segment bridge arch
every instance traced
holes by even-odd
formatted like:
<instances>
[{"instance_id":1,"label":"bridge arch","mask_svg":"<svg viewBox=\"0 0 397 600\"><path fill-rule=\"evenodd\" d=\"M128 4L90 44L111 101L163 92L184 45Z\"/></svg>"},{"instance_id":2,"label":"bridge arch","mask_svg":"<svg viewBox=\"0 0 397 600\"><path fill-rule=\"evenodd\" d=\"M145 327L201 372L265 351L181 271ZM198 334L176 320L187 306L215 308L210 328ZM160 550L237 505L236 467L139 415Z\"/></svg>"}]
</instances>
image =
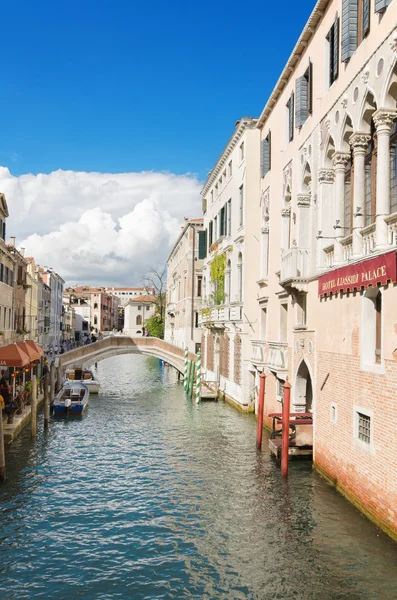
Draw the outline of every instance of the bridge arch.
<instances>
[{"instance_id":1,"label":"bridge arch","mask_svg":"<svg viewBox=\"0 0 397 600\"><path fill-rule=\"evenodd\" d=\"M158 338L150 337L133 338L128 336L114 335L105 338L96 342L83 346L62 354L59 358L59 366L63 372L68 368L77 364L88 367L95 363L110 357L125 354L140 354L157 358L163 360L171 365L180 372L183 373L184 365L184 350L167 342ZM197 357L195 354L189 353L189 359L195 361Z\"/></svg>"}]
</instances>

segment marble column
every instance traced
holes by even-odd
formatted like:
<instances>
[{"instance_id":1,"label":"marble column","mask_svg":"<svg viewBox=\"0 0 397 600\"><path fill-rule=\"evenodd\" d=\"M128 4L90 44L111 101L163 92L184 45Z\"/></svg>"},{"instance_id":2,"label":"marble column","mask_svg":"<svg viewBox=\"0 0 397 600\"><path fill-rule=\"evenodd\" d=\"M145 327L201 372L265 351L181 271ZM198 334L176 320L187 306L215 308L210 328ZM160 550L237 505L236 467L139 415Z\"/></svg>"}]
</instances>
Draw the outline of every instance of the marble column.
<instances>
[{"instance_id":1,"label":"marble column","mask_svg":"<svg viewBox=\"0 0 397 600\"><path fill-rule=\"evenodd\" d=\"M321 232L321 236L317 240L317 256L316 263L318 269L326 266L325 256L323 250L326 246L330 245L330 240L323 238L334 237L334 231L332 227L333 211L333 198L332 198L335 175L333 169L322 168L319 172L318 181L318 215L317 228L318 232Z\"/></svg>"},{"instance_id":2,"label":"marble column","mask_svg":"<svg viewBox=\"0 0 397 600\"><path fill-rule=\"evenodd\" d=\"M364 209L365 197L365 159L368 147L371 137L370 135L362 132L357 132L352 134L349 141L353 151L354 176L353 189L353 193L351 196L351 200L353 208L352 235L353 256L358 256L362 255L363 243L361 232L365 225Z\"/></svg>"},{"instance_id":3,"label":"marble column","mask_svg":"<svg viewBox=\"0 0 397 600\"><path fill-rule=\"evenodd\" d=\"M390 135L393 127L394 121L397 117L397 110L379 109L373 115L373 119L376 127L377 135L377 167L376 190L376 250L388 247L388 226L384 219L390 212Z\"/></svg>"},{"instance_id":4,"label":"marble column","mask_svg":"<svg viewBox=\"0 0 397 600\"><path fill-rule=\"evenodd\" d=\"M344 206L345 186L345 175L346 167L350 159L350 153L335 152L333 161L335 177L334 192L334 214L333 225L339 224L343 227ZM341 264L343 261L343 248L339 240L344 237L344 229L334 229L335 234L334 253L334 260L335 264Z\"/></svg>"}]
</instances>

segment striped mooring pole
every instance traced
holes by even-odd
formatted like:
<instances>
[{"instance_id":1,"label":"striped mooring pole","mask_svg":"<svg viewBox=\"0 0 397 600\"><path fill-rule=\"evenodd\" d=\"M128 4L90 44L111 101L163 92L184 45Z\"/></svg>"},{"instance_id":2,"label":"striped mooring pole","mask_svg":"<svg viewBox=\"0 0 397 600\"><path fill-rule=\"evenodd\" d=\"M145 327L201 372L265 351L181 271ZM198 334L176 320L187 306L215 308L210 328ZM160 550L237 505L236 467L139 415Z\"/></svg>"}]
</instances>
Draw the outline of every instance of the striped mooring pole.
<instances>
[{"instance_id":1,"label":"striped mooring pole","mask_svg":"<svg viewBox=\"0 0 397 600\"><path fill-rule=\"evenodd\" d=\"M198 404L200 400L201 390L201 355L200 350L197 355L196 370L196 403Z\"/></svg>"},{"instance_id":2,"label":"striped mooring pole","mask_svg":"<svg viewBox=\"0 0 397 600\"><path fill-rule=\"evenodd\" d=\"M188 390L188 349L186 346L185 350L184 365L184 380L183 378L184 391L187 392Z\"/></svg>"}]
</instances>

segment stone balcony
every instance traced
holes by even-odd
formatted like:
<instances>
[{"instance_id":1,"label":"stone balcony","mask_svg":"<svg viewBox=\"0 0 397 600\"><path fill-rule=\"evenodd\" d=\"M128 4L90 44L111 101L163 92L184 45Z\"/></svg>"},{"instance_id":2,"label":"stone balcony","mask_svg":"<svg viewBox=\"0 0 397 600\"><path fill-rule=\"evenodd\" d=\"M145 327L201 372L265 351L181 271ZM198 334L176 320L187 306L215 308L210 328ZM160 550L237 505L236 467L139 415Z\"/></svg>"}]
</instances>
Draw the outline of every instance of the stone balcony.
<instances>
[{"instance_id":1,"label":"stone balcony","mask_svg":"<svg viewBox=\"0 0 397 600\"><path fill-rule=\"evenodd\" d=\"M207 325L214 324L214 326L224 326L224 324L230 320L229 315L230 311L229 307L223 307L218 308L204 308L199 315L199 325Z\"/></svg>"},{"instance_id":2,"label":"stone balcony","mask_svg":"<svg viewBox=\"0 0 397 600\"><path fill-rule=\"evenodd\" d=\"M265 367L267 364L267 345L266 341L262 340L251 340L251 362L259 367Z\"/></svg>"},{"instance_id":3,"label":"stone balcony","mask_svg":"<svg viewBox=\"0 0 397 600\"><path fill-rule=\"evenodd\" d=\"M251 340L251 362L259 368L264 368L277 373L277 375L284 379L287 374L288 370L288 346L287 342L269 342L262 340Z\"/></svg>"},{"instance_id":4,"label":"stone balcony","mask_svg":"<svg viewBox=\"0 0 397 600\"><path fill-rule=\"evenodd\" d=\"M289 285L293 288L295 283L304 283L308 277L309 271L309 250L303 248L293 247L284 252L281 257L280 284L283 285Z\"/></svg>"}]
</instances>

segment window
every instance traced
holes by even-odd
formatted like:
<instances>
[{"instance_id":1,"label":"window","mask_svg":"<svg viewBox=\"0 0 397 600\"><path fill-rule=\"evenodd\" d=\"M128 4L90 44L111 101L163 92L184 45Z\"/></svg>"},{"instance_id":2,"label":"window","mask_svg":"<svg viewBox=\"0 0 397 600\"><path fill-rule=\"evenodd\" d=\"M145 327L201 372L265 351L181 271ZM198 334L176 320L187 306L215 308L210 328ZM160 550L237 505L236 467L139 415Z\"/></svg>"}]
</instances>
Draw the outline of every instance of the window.
<instances>
[{"instance_id":1,"label":"window","mask_svg":"<svg viewBox=\"0 0 397 600\"><path fill-rule=\"evenodd\" d=\"M232 167L232 161L230 161L228 165L228 171L229 177L232 177L233 170Z\"/></svg>"},{"instance_id":2,"label":"window","mask_svg":"<svg viewBox=\"0 0 397 600\"><path fill-rule=\"evenodd\" d=\"M196 310L195 315L195 328L198 328L199 326L199 314Z\"/></svg>"},{"instance_id":3,"label":"window","mask_svg":"<svg viewBox=\"0 0 397 600\"><path fill-rule=\"evenodd\" d=\"M202 276L198 276L197 279L197 297L201 297L202 295Z\"/></svg>"},{"instance_id":4,"label":"window","mask_svg":"<svg viewBox=\"0 0 397 600\"><path fill-rule=\"evenodd\" d=\"M94 317L94 325L97 325L98 323L98 319L96 314Z\"/></svg>"},{"instance_id":5,"label":"window","mask_svg":"<svg viewBox=\"0 0 397 600\"><path fill-rule=\"evenodd\" d=\"M357 47L368 34L370 29L370 0L342 0L341 54L341 58L342 62L347 62L354 53ZM375 0L375 11L376 9L377 0Z\"/></svg>"},{"instance_id":6,"label":"window","mask_svg":"<svg viewBox=\"0 0 397 600\"><path fill-rule=\"evenodd\" d=\"M328 43L329 57L329 85L330 87L338 77L339 71L339 19L337 16L326 38Z\"/></svg>"},{"instance_id":7,"label":"window","mask_svg":"<svg viewBox=\"0 0 397 600\"><path fill-rule=\"evenodd\" d=\"M200 260L206 258L207 252L207 230L203 230L205 231L199 231L198 234L198 257Z\"/></svg>"},{"instance_id":8,"label":"window","mask_svg":"<svg viewBox=\"0 0 397 600\"><path fill-rule=\"evenodd\" d=\"M265 177L266 174L270 171L271 167L271 132L268 132L267 137L262 141L261 146L261 177Z\"/></svg>"},{"instance_id":9,"label":"window","mask_svg":"<svg viewBox=\"0 0 397 600\"><path fill-rule=\"evenodd\" d=\"M136 318L136 326L142 326L142 316L140 315L139 314Z\"/></svg>"},{"instance_id":10,"label":"window","mask_svg":"<svg viewBox=\"0 0 397 600\"><path fill-rule=\"evenodd\" d=\"M245 156L245 152L244 143L243 141L240 146L240 161L243 161Z\"/></svg>"},{"instance_id":11,"label":"window","mask_svg":"<svg viewBox=\"0 0 397 600\"><path fill-rule=\"evenodd\" d=\"M280 398L280 399L283 398L284 392L284 387L285 381L278 378L276 380L276 396Z\"/></svg>"},{"instance_id":12,"label":"window","mask_svg":"<svg viewBox=\"0 0 397 600\"><path fill-rule=\"evenodd\" d=\"M293 139L294 135L294 93L292 92L287 104L288 124L288 140L290 143Z\"/></svg>"},{"instance_id":13,"label":"window","mask_svg":"<svg viewBox=\"0 0 397 600\"><path fill-rule=\"evenodd\" d=\"M337 423L337 407L336 403L332 402L331 404L330 411L330 416L331 424L334 425Z\"/></svg>"},{"instance_id":14,"label":"window","mask_svg":"<svg viewBox=\"0 0 397 600\"><path fill-rule=\"evenodd\" d=\"M225 235L226 233L226 223L227 213L226 215L227 208L227 204L225 204L222 208L220 212L220 217L219 215L220 221L220 237Z\"/></svg>"},{"instance_id":15,"label":"window","mask_svg":"<svg viewBox=\"0 0 397 600\"><path fill-rule=\"evenodd\" d=\"M371 139L368 145L365 161L365 175L364 208L364 224L367 226L375 222L376 208L376 162L377 152L375 130L375 126L373 121L371 121Z\"/></svg>"},{"instance_id":16,"label":"window","mask_svg":"<svg viewBox=\"0 0 397 600\"><path fill-rule=\"evenodd\" d=\"M149 311L151 307L150 306L146 306L146 310Z\"/></svg>"},{"instance_id":17,"label":"window","mask_svg":"<svg viewBox=\"0 0 397 600\"><path fill-rule=\"evenodd\" d=\"M231 263L230 258L227 262L225 273L225 301L230 304L231 298Z\"/></svg>"},{"instance_id":18,"label":"window","mask_svg":"<svg viewBox=\"0 0 397 600\"><path fill-rule=\"evenodd\" d=\"M138 305L137 310L140 311L142 307L140 306L142 305Z\"/></svg>"},{"instance_id":19,"label":"window","mask_svg":"<svg viewBox=\"0 0 397 600\"><path fill-rule=\"evenodd\" d=\"M267 307L261 309L261 319L260 323L261 327L261 340L266 340L267 328Z\"/></svg>"},{"instance_id":20,"label":"window","mask_svg":"<svg viewBox=\"0 0 397 600\"><path fill-rule=\"evenodd\" d=\"M382 293L379 288L370 288L363 293L362 302L362 332L361 355L362 360L361 365L361 369L375 372L383 372L383 353L382 349L383 343L383 336Z\"/></svg>"},{"instance_id":21,"label":"window","mask_svg":"<svg viewBox=\"0 0 397 600\"><path fill-rule=\"evenodd\" d=\"M299 293L296 297L296 323L298 328L306 326L307 310L307 293Z\"/></svg>"},{"instance_id":22,"label":"window","mask_svg":"<svg viewBox=\"0 0 397 600\"><path fill-rule=\"evenodd\" d=\"M237 265L238 285L238 295L237 299L239 303L243 301L243 260L241 252L240 254L239 252Z\"/></svg>"},{"instance_id":23,"label":"window","mask_svg":"<svg viewBox=\"0 0 397 600\"><path fill-rule=\"evenodd\" d=\"M353 175L353 166L352 155L350 160L346 167L345 172L344 202L344 218L343 223L344 231L346 236L352 233L353 204L352 206L353 188L353 184L354 180Z\"/></svg>"},{"instance_id":24,"label":"window","mask_svg":"<svg viewBox=\"0 0 397 600\"><path fill-rule=\"evenodd\" d=\"M209 239L208 241L209 247L212 245L213 241L213 223L211 220L209 223Z\"/></svg>"},{"instance_id":25,"label":"window","mask_svg":"<svg viewBox=\"0 0 397 600\"><path fill-rule=\"evenodd\" d=\"M98 307L98 303L96 302L94 302L94 309L97 309Z\"/></svg>"},{"instance_id":26,"label":"window","mask_svg":"<svg viewBox=\"0 0 397 600\"><path fill-rule=\"evenodd\" d=\"M288 304L283 302L280 306L280 341L282 342L286 342L287 340L287 336L288 314Z\"/></svg>"},{"instance_id":27,"label":"window","mask_svg":"<svg viewBox=\"0 0 397 600\"><path fill-rule=\"evenodd\" d=\"M216 216L214 219L214 241L217 241L219 236L218 233L218 220Z\"/></svg>"},{"instance_id":28,"label":"window","mask_svg":"<svg viewBox=\"0 0 397 600\"><path fill-rule=\"evenodd\" d=\"M239 227L243 226L244 218L244 187L242 184L239 189Z\"/></svg>"},{"instance_id":29,"label":"window","mask_svg":"<svg viewBox=\"0 0 397 600\"><path fill-rule=\"evenodd\" d=\"M226 233L229 237L231 234L231 208L232 202L230 198L227 203L227 224L226 229L227 229Z\"/></svg>"},{"instance_id":30,"label":"window","mask_svg":"<svg viewBox=\"0 0 397 600\"><path fill-rule=\"evenodd\" d=\"M214 199L214 193L212 189L211 191L211 203L213 203Z\"/></svg>"},{"instance_id":31,"label":"window","mask_svg":"<svg viewBox=\"0 0 397 600\"><path fill-rule=\"evenodd\" d=\"M370 444L371 437L370 433L371 433L371 417L362 413L358 412L358 439L368 444Z\"/></svg>"},{"instance_id":32,"label":"window","mask_svg":"<svg viewBox=\"0 0 397 600\"><path fill-rule=\"evenodd\" d=\"M312 104L313 92L312 87L313 83L313 70L311 61L309 61L309 65L303 76L297 78L296 83L296 92L295 121L296 127L299 128L303 126L307 119L312 113Z\"/></svg>"}]
</instances>

